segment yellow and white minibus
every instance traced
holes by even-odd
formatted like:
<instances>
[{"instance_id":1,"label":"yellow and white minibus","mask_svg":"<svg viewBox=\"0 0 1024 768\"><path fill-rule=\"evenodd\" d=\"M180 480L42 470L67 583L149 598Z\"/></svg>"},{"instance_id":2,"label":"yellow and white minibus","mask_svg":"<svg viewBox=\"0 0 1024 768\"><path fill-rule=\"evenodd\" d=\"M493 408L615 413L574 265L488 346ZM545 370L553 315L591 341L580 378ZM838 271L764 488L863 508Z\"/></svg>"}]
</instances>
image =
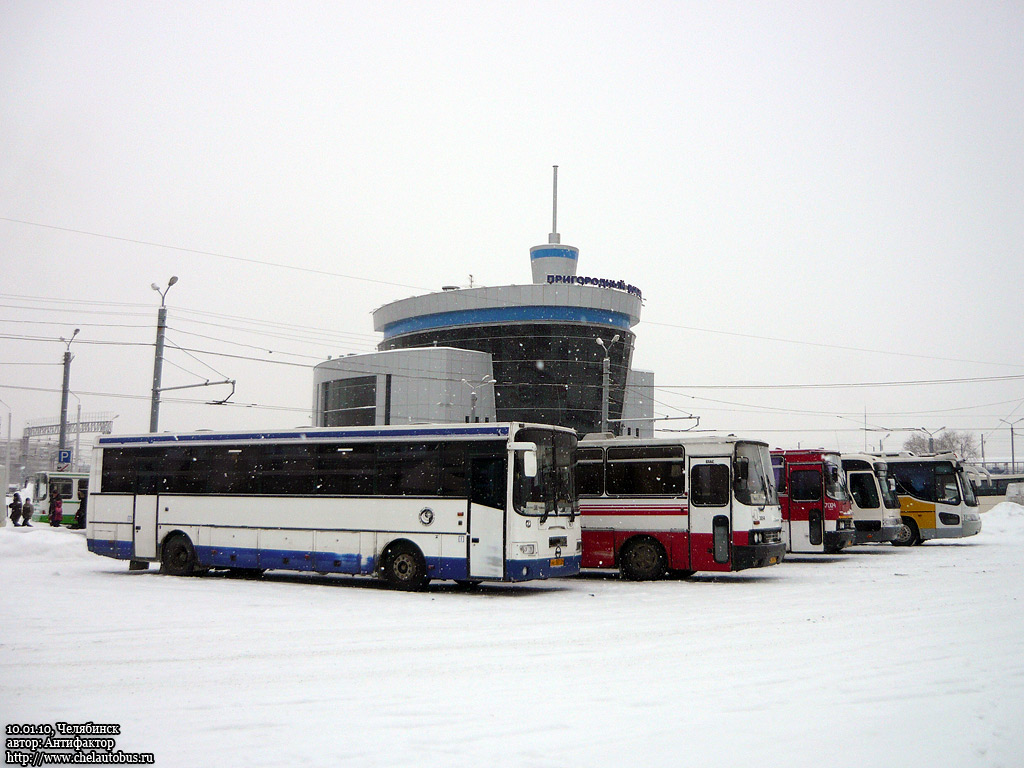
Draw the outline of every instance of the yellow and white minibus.
<instances>
[{"instance_id":1,"label":"yellow and white minibus","mask_svg":"<svg viewBox=\"0 0 1024 768\"><path fill-rule=\"evenodd\" d=\"M915 455L909 451L896 454L881 454L895 482L895 489L900 501L902 523L893 544L907 547L931 539L969 537L979 533L982 526L977 499L962 462L955 454L950 452L928 455Z\"/></svg>"}]
</instances>

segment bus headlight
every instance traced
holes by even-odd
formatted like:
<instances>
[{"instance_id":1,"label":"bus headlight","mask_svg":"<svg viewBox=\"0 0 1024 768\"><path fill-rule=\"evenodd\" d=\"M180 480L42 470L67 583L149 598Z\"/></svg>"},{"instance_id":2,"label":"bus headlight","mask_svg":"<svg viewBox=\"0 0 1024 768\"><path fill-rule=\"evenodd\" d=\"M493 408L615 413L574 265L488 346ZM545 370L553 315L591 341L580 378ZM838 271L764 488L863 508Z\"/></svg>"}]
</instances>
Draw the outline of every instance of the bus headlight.
<instances>
[{"instance_id":1,"label":"bus headlight","mask_svg":"<svg viewBox=\"0 0 1024 768\"><path fill-rule=\"evenodd\" d=\"M536 554L536 543L530 543L528 544L520 544L519 547L521 554L526 555L532 556Z\"/></svg>"}]
</instances>

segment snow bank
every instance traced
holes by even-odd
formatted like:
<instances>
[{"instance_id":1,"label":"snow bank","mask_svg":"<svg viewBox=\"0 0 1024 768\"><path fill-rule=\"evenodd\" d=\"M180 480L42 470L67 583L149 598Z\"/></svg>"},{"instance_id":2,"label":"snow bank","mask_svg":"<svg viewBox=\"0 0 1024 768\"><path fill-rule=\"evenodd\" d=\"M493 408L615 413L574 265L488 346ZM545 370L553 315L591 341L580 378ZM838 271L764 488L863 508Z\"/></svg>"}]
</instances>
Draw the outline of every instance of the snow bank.
<instances>
[{"instance_id":1,"label":"snow bank","mask_svg":"<svg viewBox=\"0 0 1024 768\"><path fill-rule=\"evenodd\" d=\"M1011 537L1015 539L1024 538L1024 506L1011 502L1002 502L994 507L982 516L983 526L983 533L988 532Z\"/></svg>"},{"instance_id":2,"label":"snow bank","mask_svg":"<svg viewBox=\"0 0 1024 768\"><path fill-rule=\"evenodd\" d=\"M95 561L96 556L88 551L84 531L74 531L64 528L53 528L44 524L34 523L26 527L15 527L9 524L0 529L0 557L4 560L13 559L36 562Z\"/></svg>"}]
</instances>

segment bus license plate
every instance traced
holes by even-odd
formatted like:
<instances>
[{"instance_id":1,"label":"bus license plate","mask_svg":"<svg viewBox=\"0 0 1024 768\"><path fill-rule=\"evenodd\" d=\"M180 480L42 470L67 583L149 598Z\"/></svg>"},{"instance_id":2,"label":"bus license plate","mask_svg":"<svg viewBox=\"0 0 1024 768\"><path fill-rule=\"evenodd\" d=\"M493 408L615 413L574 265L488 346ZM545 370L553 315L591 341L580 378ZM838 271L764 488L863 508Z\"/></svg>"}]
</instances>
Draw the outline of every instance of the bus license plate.
<instances>
[{"instance_id":1,"label":"bus license plate","mask_svg":"<svg viewBox=\"0 0 1024 768\"><path fill-rule=\"evenodd\" d=\"M550 559L549 563L551 567L559 567L564 566L564 558L554 558Z\"/></svg>"}]
</instances>

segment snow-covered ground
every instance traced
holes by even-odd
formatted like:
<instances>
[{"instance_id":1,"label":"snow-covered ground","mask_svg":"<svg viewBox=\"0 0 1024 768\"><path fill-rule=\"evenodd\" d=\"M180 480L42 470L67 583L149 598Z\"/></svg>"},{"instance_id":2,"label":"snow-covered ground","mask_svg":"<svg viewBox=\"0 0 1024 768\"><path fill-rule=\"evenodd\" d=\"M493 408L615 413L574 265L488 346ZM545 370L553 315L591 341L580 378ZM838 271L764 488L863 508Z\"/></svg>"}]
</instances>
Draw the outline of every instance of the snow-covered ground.
<instances>
[{"instance_id":1,"label":"snow-covered ground","mask_svg":"<svg viewBox=\"0 0 1024 768\"><path fill-rule=\"evenodd\" d=\"M393 592L367 580L272 573L255 582L222 577L174 578L89 554L81 533L64 530L0 528L0 719L7 724L118 723L117 749L155 754L157 766L604 766L608 765L709 766L1020 766L1024 756L1024 507L1005 502L987 514L979 537L912 548L861 547L839 557L793 557L775 568L657 583L627 583L603 574L519 586L493 585L469 593L441 583L420 594Z\"/></svg>"}]
</instances>

